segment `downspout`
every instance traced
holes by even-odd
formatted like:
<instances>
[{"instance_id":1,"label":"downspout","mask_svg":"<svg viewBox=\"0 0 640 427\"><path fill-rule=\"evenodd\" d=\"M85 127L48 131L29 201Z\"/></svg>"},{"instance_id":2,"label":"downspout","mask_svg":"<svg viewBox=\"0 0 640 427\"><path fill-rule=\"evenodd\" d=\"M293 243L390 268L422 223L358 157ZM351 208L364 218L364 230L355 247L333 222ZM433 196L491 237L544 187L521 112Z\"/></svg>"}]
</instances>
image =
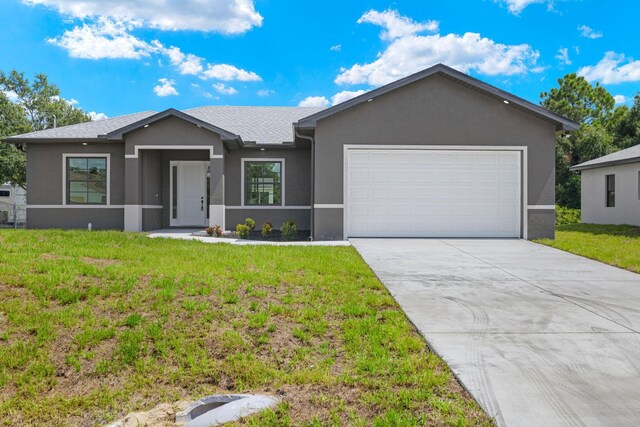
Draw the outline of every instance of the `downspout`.
<instances>
[{"instance_id":1,"label":"downspout","mask_svg":"<svg viewBox=\"0 0 640 427\"><path fill-rule=\"evenodd\" d=\"M314 137L310 136L306 136L299 133L297 129L294 124L294 133L296 137L309 140L311 145L311 157L310 174L311 178L310 195L310 240L314 241L314 208L315 178L315 144Z\"/></svg>"}]
</instances>

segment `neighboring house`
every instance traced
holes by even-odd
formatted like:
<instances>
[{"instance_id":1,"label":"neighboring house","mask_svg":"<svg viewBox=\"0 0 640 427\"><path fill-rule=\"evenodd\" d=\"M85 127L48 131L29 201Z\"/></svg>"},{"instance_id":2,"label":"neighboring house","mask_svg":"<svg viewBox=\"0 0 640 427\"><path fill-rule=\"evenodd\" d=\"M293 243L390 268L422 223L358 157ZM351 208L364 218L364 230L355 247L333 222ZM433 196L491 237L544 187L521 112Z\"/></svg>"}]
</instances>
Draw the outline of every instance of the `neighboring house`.
<instances>
[{"instance_id":1,"label":"neighboring house","mask_svg":"<svg viewBox=\"0 0 640 427\"><path fill-rule=\"evenodd\" d=\"M24 224L26 220L26 190L19 186L15 186L8 183L0 185L0 223L6 222L11 223L15 223L14 219L17 215L17 222L20 224Z\"/></svg>"},{"instance_id":2,"label":"neighboring house","mask_svg":"<svg viewBox=\"0 0 640 427\"><path fill-rule=\"evenodd\" d=\"M229 230L249 216L259 224L269 220L278 228L283 220L295 219L300 230L309 230L316 240L355 237L500 237L533 238L554 236L554 174L556 133L578 129L577 123L443 65L438 65L324 110L292 107L204 107L181 111L171 109L158 113L150 111L11 137L6 141L27 144L27 180L29 187L28 228L86 228L90 222L94 229L122 229L132 231L218 224Z\"/></svg>"},{"instance_id":3,"label":"neighboring house","mask_svg":"<svg viewBox=\"0 0 640 427\"><path fill-rule=\"evenodd\" d=\"M604 224L623 224L640 225L640 144L632 147L582 163L571 168L571 171L581 171L581 219L583 223Z\"/></svg>"}]
</instances>

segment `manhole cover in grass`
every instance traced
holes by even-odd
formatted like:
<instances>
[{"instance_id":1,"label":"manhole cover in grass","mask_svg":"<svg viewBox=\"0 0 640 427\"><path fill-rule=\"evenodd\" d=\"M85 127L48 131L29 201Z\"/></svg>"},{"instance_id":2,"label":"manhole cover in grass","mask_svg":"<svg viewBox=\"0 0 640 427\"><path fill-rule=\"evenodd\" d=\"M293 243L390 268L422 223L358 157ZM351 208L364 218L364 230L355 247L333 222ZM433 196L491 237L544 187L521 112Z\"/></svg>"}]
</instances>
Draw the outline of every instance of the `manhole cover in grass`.
<instances>
[{"instance_id":1,"label":"manhole cover in grass","mask_svg":"<svg viewBox=\"0 0 640 427\"><path fill-rule=\"evenodd\" d=\"M273 396L241 394L235 395L212 395L201 399L193 404L183 411L176 414L176 423L184 423L185 427L200 427L213 426L239 419L273 406L279 402L279 399Z\"/></svg>"}]
</instances>

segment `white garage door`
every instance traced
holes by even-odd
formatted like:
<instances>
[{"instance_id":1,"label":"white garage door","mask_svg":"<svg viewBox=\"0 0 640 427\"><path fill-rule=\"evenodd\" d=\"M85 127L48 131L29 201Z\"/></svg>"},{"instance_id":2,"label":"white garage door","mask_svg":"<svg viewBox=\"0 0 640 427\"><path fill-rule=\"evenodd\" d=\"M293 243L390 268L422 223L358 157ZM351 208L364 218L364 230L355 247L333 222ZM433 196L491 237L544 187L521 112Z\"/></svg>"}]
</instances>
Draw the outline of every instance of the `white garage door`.
<instances>
[{"instance_id":1,"label":"white garage door","mask_svg":"<svg viewBox=\"0 0 640 427\"><path fill-rule=\"evenodd\" d=\"M520 237L521 221L521 151L378 149L347 149L347 177L345 207L346 237Z\"/></svg>"}]
</instances>

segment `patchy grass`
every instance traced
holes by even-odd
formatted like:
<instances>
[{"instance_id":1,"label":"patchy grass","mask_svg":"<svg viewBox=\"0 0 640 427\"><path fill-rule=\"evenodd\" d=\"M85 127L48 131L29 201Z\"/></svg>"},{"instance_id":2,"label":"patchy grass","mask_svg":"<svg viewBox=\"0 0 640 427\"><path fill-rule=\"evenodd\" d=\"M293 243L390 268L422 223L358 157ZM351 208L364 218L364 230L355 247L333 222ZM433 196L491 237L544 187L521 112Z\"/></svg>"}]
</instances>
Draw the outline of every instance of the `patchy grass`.
<instances>
[{"instance_id":1,"label":"patchy grass","mask_svg":"<svg viewBox=\"0 0 640 427\"><path fill-rule=\"evenodd\" d=\"M6 425L93 425L107 423L135 410L147 410L163 402L194 399L213 393L269 393L281 395L283 402L275 408L238 423L251 425L489 425L490 420L455 380L446 365L428 349L400 309L352 247L288 247L209 245L196 242L147 238L143 235L114 232L1 230L0 241L0 418Z\"/></svg>"},{"instance_id":2,"label":"patchy grass","mask_svg":"<svg viewBox=\"0 0 640 427\"><path fill-rule=\"evenodd\" d=\"M625 225L568 224L556 227L556 240L542 239L537 242L625 269L640 273L640 227Z\"/></svg>"}]
</instances>

